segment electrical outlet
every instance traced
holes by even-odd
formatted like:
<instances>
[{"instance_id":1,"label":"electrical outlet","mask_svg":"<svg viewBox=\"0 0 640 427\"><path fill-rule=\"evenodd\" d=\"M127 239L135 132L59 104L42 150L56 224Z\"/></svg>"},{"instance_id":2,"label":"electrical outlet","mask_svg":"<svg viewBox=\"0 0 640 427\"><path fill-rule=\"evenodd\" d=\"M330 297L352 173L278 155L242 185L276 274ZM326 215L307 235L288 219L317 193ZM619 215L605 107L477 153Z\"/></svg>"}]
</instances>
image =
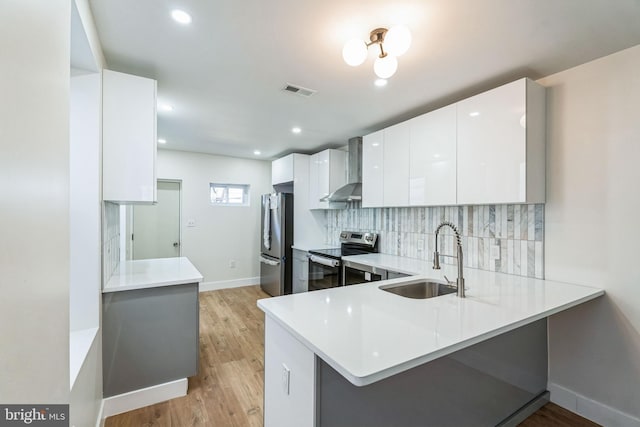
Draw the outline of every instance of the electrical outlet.
<instances>
[{"instance_id":1,"label":"electrical outlet","mask_svg":"<svg viewBox=\"0 0 640 427\"><path fill-rule=\"evenodd\" d=\"M282 384L283 392L287 395L291 394L290 393L290 370L283 362L282 367Z\"/></svg>"},{"instance_id":2,"label":"electrical outlet","mask_svg":"<svg viewBox=\"0 0 640 427\"><path fill-rule=\"evenodd\" d=\"M234 260L230 260L229 263L229 268L236 268L236 261Z\"/></svg>"},{"instance_id":3,"label":"electrical outlet","mask_svg":"<svg viewBox=\"0 0 640 427\"><path fill-rule=\"evenodd\" d=\"M490 258L493 259L499 259L500 257L500 246L498 245L494 245L490 246Z\"/></svg>"},{"instance_id":4,"label":"electrical outlet","mask_svg":"<svg viewBox=\"0 0 640 427\"><path fill-rule=\"evenodd\" d=\"M195 219L188 219L187 222L187 227L194 227L196 226L196 222Z\"/></svg>"}]
</instances>

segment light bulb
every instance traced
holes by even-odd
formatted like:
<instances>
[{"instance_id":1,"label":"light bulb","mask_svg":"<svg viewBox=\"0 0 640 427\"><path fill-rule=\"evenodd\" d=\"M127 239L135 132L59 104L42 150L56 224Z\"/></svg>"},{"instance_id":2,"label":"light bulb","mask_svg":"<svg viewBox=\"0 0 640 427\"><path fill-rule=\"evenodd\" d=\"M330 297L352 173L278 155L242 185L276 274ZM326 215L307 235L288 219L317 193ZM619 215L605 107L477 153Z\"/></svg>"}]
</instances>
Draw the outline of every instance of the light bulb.
<instances>
[{"instance_id":1,"label":"light bulb","mask_svg":"<svg viewBox=\"0 0 640 427\"><path fill-rule=\"evenodd\" d=\"M362 40L356 39L352 39L345 44L343 48L343 58L346 63L351 66L357 66L363 63L367 56L368 52L366 44Z\"/></svg>"},{"instance_id":2,"label":"light bulb","mask_svg":"<svg viewBox=\"0 0 640 427\"><path fill-rule=\"evenodd\" d=\"M388 55L383 58L377 58L374 64L374 71L377 76L382 79L387 79L394 75L397 69L398 65L397 59L394 56Z\"/></svg>"},{"instance_id":3,"label":"light bulb","mask_svg":"<svg viewBox=\"0 0 640 427\"><path fill-rule=\"evenodd\" d=\"M386 34L384 40L384 47L387 52L394 56L400 56L408 50L411 44L412 39L411 34L407 27L401 25L392 27Z\"/></svg>"},{"instance_id":4,"label":"light bulb","mask_svg":"<svg viewBox=\"0 0 640 427\"><path fill-rule=\"evenodd\" d=\"M176 9L171 12L171 15L174 20L179 23L185 25L189 24L193 21L192 20L191 16L186 12L182 10Z\"/></svg>"}]
</instances>

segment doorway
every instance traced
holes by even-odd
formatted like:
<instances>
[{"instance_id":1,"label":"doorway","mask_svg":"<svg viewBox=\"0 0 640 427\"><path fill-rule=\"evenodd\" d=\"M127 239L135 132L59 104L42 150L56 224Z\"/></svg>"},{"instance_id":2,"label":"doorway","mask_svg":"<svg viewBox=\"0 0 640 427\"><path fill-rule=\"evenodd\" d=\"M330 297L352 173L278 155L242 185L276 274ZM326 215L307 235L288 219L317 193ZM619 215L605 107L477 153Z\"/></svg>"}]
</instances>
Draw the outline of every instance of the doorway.
<instances>
[{"instance_id":1,"label":"doorway","mask_svg":"<svg viewBox=\"0 0 640 427\"><path fill-rule=\"evenodd\" d=\"M180 214L181 196L181 181L157 180L157 203L153 205L134 205L132 211L132 227L131 240L132 260L145 259L179 257L181 253Z\"/></svg>"}]
</instances>

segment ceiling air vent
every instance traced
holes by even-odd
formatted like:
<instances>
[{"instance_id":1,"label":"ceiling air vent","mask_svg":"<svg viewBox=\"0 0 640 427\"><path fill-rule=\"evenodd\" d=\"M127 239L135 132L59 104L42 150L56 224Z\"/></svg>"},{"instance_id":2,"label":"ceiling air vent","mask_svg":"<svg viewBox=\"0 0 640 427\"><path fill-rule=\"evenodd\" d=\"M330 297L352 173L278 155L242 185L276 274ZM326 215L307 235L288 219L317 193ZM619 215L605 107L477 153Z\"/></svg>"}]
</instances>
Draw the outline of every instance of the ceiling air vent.
<instances>
[{"instance_id":1,"label":"ceiling air vent","mask_svg":"<svg viewBox=\"0 0 640 427\"><path fill-rule=\"evenodd\" d=\"M301 96L305 97L309 97L316 93L318 91L311 89L305 88L303 87L290 84L287 83L283 89L283 91L294 93Z\"/></svg>"}]
</instances>

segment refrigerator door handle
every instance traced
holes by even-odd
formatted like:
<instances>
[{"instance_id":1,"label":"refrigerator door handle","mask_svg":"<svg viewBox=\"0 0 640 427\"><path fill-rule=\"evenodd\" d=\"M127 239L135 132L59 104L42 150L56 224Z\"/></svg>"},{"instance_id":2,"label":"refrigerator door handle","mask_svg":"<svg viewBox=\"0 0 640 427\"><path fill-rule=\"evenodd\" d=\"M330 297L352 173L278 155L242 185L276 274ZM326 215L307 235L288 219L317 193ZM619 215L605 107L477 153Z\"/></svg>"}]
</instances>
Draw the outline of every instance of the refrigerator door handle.
<instances>
[{"instance_id":1,"label":"refrigerator door handle","mask_svg":"<svg viewBox=\"0 0 640 427\"><path fill-rule=\"evenodd\" d=\"M277 266L281 264L279 263L281 262L268 259L263 256L260 256L259 259L260 262L271 266Z\"/></svg>"}]
</instances>

